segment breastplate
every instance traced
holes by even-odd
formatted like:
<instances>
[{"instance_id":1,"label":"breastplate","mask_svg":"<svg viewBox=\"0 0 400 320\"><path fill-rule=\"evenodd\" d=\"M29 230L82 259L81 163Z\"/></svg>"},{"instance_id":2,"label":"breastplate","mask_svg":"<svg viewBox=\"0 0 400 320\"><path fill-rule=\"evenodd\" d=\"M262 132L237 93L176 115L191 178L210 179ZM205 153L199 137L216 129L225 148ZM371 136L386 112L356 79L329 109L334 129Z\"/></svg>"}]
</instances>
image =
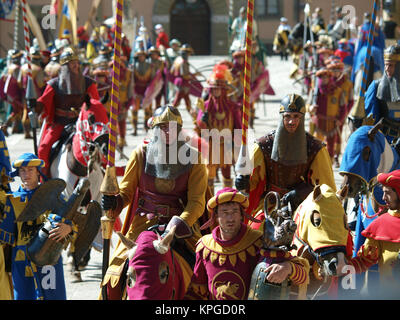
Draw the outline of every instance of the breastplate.
<instances>
[{"instance_id":1,"label":"breastplate","mask_svg":"<svg viewBox=\"0 0 400 320\"><path fill-rule=\"evenodd\" d=\"M257 140L257 142L263 152L266 170L266 177L267 183L265 191L274 190L280 193L281 197L287 192L293 189L298 184L307 180L310 167L317 153L323 147L322 143L314 139L311 135L307 134L307 162L303 164L293 165L286 165L271 159L272 149L275 133L273 132Z\"/></svg>"},{"instance_id":2,"label":"breastplate","mask_svg":"<svg viewBox=\"0 0 400 320\"><path fill-rule=\"evenodd\" d=\"M160 223L168 222L173 215L180 215L183 211L187 203L187 194L189 175L189 171L187 171L175 179L163 179L154 177L146 174L144 170L145 166L144 164L139 182L138 205L136 213L142 216L150 214L158 217Z\"/></svg>"}]
</instances>

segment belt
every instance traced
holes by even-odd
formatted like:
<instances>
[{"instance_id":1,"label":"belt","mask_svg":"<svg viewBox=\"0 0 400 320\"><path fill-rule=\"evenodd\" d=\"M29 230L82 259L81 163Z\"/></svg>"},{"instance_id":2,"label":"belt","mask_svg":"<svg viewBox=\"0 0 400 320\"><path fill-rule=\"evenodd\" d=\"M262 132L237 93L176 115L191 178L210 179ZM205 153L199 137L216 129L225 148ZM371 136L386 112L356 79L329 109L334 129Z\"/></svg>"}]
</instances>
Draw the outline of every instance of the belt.
<instances>
[{"instance_id":1,"label":"belt","mask_svg":"<svg viewBox=\"0 0 400 320\"><path fill-rule=\"evenodd\" d=\"M79 115L79 111L75 110L68 110L60 109L56 109L55 111L55 115L58 116L68 118L74 118L78 116ZM73 109L73 107L70 108Z\"/></svg>"},{"instance_id":2,"label":"belt","mask_svg":"<svg viewBox=\"0 0 400 320\"><path fill-rule=\"evenodd\" d=\"M143 198L139 198L138 205L138 209L137 207L136 213L140 215L144 215L148 213L154 214L160 218L169 218L175 215L179 215L182 213L183 209L180 207L176 207L166 204L156 204Z\"/></svg>"}]
</instances>

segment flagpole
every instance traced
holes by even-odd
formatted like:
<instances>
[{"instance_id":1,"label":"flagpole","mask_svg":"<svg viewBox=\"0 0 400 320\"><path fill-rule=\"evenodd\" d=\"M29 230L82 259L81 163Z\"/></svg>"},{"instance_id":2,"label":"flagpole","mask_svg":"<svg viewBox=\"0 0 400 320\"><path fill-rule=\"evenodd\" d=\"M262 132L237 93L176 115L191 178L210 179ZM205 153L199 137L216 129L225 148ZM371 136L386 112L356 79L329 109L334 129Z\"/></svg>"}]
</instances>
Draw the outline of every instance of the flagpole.
<instances>
[{"instance_id":1,"label":"flagpole","mask_svg":"<svg viewBox=\"0 0 400 320\"><path fill-rule=\"evenodd\" d=\"M359 94L354 106L351 116L349 117L352 121L354 127L354 122L358 120L361 121L365 118L365 92L367 88L367 83L369 70L370 66L371 56L371 50L374 39L375 28L377 12L378 12L378 1L374 0L371 21L368 34L367 53L363 65L363 69L361 85Z\"/></svg>"},{"instance_id":2,"label":"flagpole","mask_svg":"<svg viewBox=\"0 0 400 320\"><path fill-rule=\"evenodd\" d=\"M242 138L240 151L238 159L235 168L236 173L240 175L251 175L251 168L249 160L248 148L247 143L247 139L248 123L250 115L250 86L251 78L252 56L252 46L253 20L254 4L254 0L248 0L247 9L247 28L246 33L245 56L244 84L243 106L242 127Z\"/></svg>"},{"instance_id":3,"label":"flagpole","mask_svg":"<svg viewBox=\"0 0 400 320\"><path fill-rule=\"evenodd\" d=\"M112 196L118 194L119 190L116 174L115 161L115 156L117 132L117 122L118 108L120 101L119 95L120 75L120 65L122 24L123 0L117 0L115 25L116 23L114 42L114 51L112 77L111 101L110 114L110 125L108 151L108 161L104 178L100 190L105 195L110 195ZM113 226L115 219L112 217L111 210L107 210L101 220L103 239L103 259L102 278L104 279L109 262L110 239L112 235ZM103 299L107 301L107 285L103 285L102 289Z\"/></svg>"},{"instance_id":4,"label":"flagpole","mask_svg":"<svg viewBox=\"0 0 400 320\"><path fill-rule=\"evenodd\" d=\"M36 114L34 110L35 109L37 96L36 89L32 77L31 57L30 52L30 38L28 21L27 14L27 4L26 0L21 0L21 5L23 20L24 38L25 50L27 54L28 68L28 78L25 98L26 98L28 110L30 110L29 113L30 122L32 130L33 136L33 141L34 153L37 157L38 151L36 133Z\"/></svg>"}]
</instances>

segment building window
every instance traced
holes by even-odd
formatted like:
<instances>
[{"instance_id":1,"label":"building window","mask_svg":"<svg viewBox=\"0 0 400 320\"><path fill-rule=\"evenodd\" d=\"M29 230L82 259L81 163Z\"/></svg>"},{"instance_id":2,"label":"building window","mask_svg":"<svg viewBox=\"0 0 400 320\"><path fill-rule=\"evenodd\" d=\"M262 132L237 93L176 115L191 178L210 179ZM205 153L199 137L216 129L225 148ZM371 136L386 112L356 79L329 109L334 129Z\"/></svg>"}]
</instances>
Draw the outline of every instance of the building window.
<instances>
[{"instance_id":1,"label":"building window","mask_svg":"<svg viewBox=\"0 0 400 320\"><path fill-rule=\"evenodd\" d=\"M276 18L281 16L282 6L280 1L278 0L260 0L255 2L255 12L257 17L260 18Z\"/></svg>"},{"instance_id":2,"label":"building window","mask_svg":"<svg viewBox=\"0 0 400 320\"><path fill-rule=\"evenodd\" d=\"M391 0L384 0L383 3L383 8L388 11L393 11L391 12L395 11L395 1Z\"/></svg>"}]
</instances>

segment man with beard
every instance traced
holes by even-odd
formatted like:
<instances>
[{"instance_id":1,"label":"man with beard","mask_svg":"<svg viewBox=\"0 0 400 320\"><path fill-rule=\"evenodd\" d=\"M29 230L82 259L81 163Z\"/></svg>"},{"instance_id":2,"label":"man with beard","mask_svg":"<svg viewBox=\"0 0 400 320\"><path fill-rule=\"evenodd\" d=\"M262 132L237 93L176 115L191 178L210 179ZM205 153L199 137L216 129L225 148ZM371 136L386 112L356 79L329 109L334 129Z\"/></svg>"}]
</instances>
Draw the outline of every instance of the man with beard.
<instances>
[{"instance_id":1,"label":"man with beard","mask_svg":"<svg viewBox=\"0 0 400 320\"><path fill-rule=\"evenodd\" d=\"M129 206L122 229L122 233L131 240L135 240L141 232L156 224L161 225L167 224L171 221L181 221L175 235L179 238L183 229L189 236L183 244L189 252L194 253L195 244L201 236L197 220L203 215L206 200L205 195L207 187L207 173L205 165L201 163L201 157L199 153L185 142L180 136L183 122L179 110L171 106L166 105L156 109L152 118L151 127L154 131L151 140L139 145L132 153L125 170L125 174L119 185L119 194L115 196L103 195L102 206L104 210L111 210L112 216L117 217L125 207ZM108 300L121 299L124 290L123 279L123 267L127 258L127 248L120 242L115 250L108 269L102 284L108 286ZM181 255L173 255L177 260L182 259ZM166 230L170 230L167 225Z\"/></svg>"},{"instance_id":2,"label":"man with beard","mask_svg":"<svg viewBox=\"0 0 400 320\"><path fill-rule=\"evenodd\" d=\"M278 192L284 204L290 203L293 210L304 200L317 184L327 184L335 191L336 187L330 157L324 144L305 131L304 123L305 103L302 97L296 94L287 94L281 102L280 107L281 120L278 125L277 129L256 140L250 159L254 168L251 175L240 175L236 177L235 183L237 190L245 190L249 195L250 204L247 210L248 213L254 215L263 209L264 197L269 191Z\"/></svg>"},{"instance_id":3,"label":"man with beard","mask_svg":"<svg viewBox=\"0 0 400 320\"><path fill-rule=\"evenodd\" d=\"M208 184L213 192L214 186L214 182L218 169L221 168L223 187L232 187L233 183L231 176L231 168L233 161L233 147L234 129L241 129L241 116L239 106L228 98L227 93L229 88L228 85L229 71L226 65L221 64L217 64L214 68L213 72L208 82L209 97L204 104L204 110L200 109L197 118L197 126L201 129L207 129L212 130L209 139L209 145L208 162L207 166L208 170ZM212 133L217 129L218 135L214 136ZM223 141L219 139L220 135L224 137ZM219 143L214 140L217 138Z\"/></svg>"},{"instance_id":4,"label":"man with beard","mask_svg":"<svg viewBox=\"0 0 400 320\"><path fill-rule=\"evenodd\" d=\"M399 122L400 120L400 45L391 46L386 50L384 54L385 72L381 79L373 81L368 88L365 95L365 113L367 118L371 118L375 124L382 118L393 120ZM396 129L393 136L389 131L386 136L390 142L399 135Z\"/></svg>"},{"instance_id":5,"label":"man with beard","mask_svg":"<svg viewBox=\"0 0 400 320\"><path fill-rule=\"evenodd\" d=\"M43 116L46 120L39 145L38 152L38 157L46 162L42 172L48 176L50 167L49 158L52 146L60 137L63 130L66 125L76 122L81 107L87 94L92 98L98 100L100 99L95 82L81 73L78 57L72 48L65 48L60 57L60 62L61 66L59 76L49 81L42 95L37 101L37 114L43 112Z\"/></svg>"}]
</instances>

